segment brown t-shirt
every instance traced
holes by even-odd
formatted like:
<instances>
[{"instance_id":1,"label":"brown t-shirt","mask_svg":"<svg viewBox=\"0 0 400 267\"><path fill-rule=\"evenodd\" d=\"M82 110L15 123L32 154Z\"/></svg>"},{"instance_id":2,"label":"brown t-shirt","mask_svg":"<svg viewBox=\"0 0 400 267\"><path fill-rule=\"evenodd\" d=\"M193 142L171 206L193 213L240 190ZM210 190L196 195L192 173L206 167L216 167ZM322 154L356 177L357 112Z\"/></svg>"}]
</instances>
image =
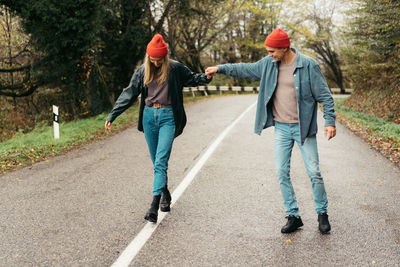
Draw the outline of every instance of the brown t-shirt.
<instances>
[{"instance_id":1,"label":"brown t-shirt","mask_svg":"<svg viewBox=\"0 0 400 267\"><path fill-rule=\"evenodd\" d=\"M290 64L286 64L280 63L279 68L278 80L277 87L274 94L273 99L273 105L272 109L274 118L275 121L285 123L297 123L298 119L297 100L294 85L294 79L293 75L295 68L295 61Z\"/></svg>"},{"instance_id":2,"label":"brown t-shirt","mask_svg":"<svg viewBox=\"0 0 400 267\"><path fill-rule=\"evenodd\" d=\"M168 82L162 83L164 84L159 85L157 80L158 76L158 72L156 72L152 81L147 85L148 89L148 93L146 99L145 98L145 103L147 106L151 106L156 103L158 104L165 105L171 105L170 99L168 97Z\"/></svg>"}]
</instances>

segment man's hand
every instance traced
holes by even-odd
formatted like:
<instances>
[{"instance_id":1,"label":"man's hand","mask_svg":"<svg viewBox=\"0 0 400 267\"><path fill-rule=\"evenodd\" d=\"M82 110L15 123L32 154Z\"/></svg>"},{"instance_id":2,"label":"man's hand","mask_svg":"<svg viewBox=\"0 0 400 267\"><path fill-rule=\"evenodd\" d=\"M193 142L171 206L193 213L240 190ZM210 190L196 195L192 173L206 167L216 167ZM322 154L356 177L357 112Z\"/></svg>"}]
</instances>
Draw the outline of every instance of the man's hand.
<instances>
[{"instance_id":1,"label":"man's hand","mask_svg":"<svg viewBox=\"0 0 400 267\"><path fill-rule=\"evenodd\" d=\"M111 130L112 126L111 122L107 121L106 120L105 125L106 130Z\"/></svg>"},{"instance_id":2,"label":"man's hand","mask_svg":"<svg viewBox=\"0 0 400 267\"><path fill-rule=\"evenodd\" d=\"M214 67L209 67L205 70L205 74L206 74L208 79L211 79L216 72L217 74L218 68L217 66L212 66Z\"/></svg>"},{"instance_id":3,"label":"man's hand","mask_svg":"<svg viewBox=\"0 0 400 267\"><path fill-rule=\"evenodd\" d=\"M336 136L336 127L334 126L326 126L325 129L325 136L329 137L328 138L328 140L329 140Z\"/></svg>"}]
</instances>

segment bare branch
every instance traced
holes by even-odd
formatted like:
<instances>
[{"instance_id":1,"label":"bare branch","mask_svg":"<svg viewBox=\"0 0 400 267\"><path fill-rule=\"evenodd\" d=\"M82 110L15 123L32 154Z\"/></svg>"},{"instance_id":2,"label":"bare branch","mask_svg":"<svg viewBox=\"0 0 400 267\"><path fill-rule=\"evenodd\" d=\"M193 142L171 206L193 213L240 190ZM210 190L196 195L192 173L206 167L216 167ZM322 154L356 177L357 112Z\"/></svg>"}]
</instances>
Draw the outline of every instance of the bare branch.
<instances>
[{"instance_id":1,"label":"bare branch","mask_svg":"<svg viewBox=\"0 0 400 267\"><path fill-rule=\"evenodd\" d=\"M169 12L170 8L171 8L173 3L174 3L174 0L169 0L169 1L163 12L163 13L161 17L157 23L154 29L154 33L157 33L161 31L164 21Z\"/></svg>"}]
</instances>

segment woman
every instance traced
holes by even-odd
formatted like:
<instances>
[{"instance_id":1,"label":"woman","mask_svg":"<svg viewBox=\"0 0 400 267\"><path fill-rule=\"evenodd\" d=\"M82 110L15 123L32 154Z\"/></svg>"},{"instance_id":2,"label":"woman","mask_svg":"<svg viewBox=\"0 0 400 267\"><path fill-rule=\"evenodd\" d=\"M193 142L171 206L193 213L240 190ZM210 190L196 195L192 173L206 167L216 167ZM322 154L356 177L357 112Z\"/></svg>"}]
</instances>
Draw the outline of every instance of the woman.
<instances>
[{"instance_id":1,"label":"woman","mask_svg":"<svg viewBox=\"0 0 400 267\"><path fill-rule=\"evenodd\" d=\"M134 102L140 94L142 95L140 103L138 130L144 132L154 169L154 178L152 195L153 199L151 206L145 216L146 220L156 223L158 216L158 208L165 212L170 211L171 196L167 186L168 179L167 174L168 162L170 155L174 138L181 134L186 124L186 117L183 104L183 96L182 91L184 86L196 86L210 82L204 74L198 74L192 73L184 64L168 59L168 49L167 45L160 34L156 34L147 46L147 53L144 64L138 68L132 77L129 86L125 88L117 100L113 109L107 118L105 124L106 129L110 130L112 122Z\"/></svg>"}]
</instances>

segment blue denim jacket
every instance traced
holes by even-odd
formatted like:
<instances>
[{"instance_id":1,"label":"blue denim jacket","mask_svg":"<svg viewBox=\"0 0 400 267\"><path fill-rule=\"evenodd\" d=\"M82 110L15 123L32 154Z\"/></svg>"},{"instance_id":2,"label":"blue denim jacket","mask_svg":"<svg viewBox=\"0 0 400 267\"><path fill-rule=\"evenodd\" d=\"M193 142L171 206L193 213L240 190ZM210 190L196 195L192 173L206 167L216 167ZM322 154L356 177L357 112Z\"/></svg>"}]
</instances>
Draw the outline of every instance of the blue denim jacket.
<instances>
[{"instance_id":1,"label":"blue denim jacket","mask_svg":"<svg viewBox=\"0 0 400 267\"><path fill-rule=\"evenodd\" d=\"M306 138L316 135L317 131L317 117L318 103L322 103L325 122L325 126L335 126L336 115L334 109L334 102L332 96L318 64L315 60L300 53L292 48L296 55L296 59L294 75L294 83L297 99L301 142L303 144ZM218 65L218 73L224 74L240 78L250 78L260 80L260 85L254 130L256 134L261 134L262 130L274 125L272 110L272 97L277 86L278 74L278 62L275 62L272 57L267 56L255 63L243 63Z\"/></svg>"}]
</instances>

